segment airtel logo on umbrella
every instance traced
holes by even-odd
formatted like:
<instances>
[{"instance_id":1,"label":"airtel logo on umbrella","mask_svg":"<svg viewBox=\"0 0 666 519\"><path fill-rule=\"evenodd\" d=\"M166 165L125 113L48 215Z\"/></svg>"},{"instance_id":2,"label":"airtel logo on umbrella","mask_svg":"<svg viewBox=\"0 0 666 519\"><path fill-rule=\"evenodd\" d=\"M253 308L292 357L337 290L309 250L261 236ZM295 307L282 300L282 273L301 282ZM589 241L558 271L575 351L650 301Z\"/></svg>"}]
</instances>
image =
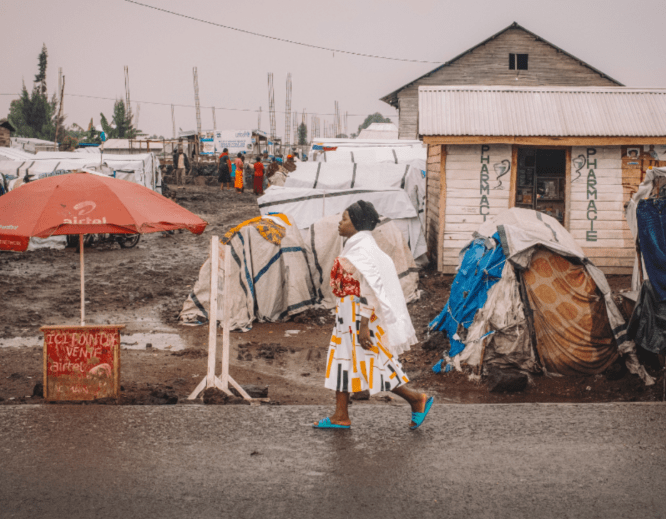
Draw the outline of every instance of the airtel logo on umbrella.
<instances>
[{"instance_id":1,"label":"airtel logo on umbrella","mask_svg":"<svg viewBox=\"0 0 666 519\"><path fill-rule=\"evenodd\" d=\"M107 223L105 217L102 217L102 219L80 218L78 217L84 216L92 212L96 208L96 204L91 201L85 201L77 204L73 206L73 210L78 211L78 215L73 217L72 219L64 219L62 223L69 224L103 224Z\"/></svg>"}]
</instances>

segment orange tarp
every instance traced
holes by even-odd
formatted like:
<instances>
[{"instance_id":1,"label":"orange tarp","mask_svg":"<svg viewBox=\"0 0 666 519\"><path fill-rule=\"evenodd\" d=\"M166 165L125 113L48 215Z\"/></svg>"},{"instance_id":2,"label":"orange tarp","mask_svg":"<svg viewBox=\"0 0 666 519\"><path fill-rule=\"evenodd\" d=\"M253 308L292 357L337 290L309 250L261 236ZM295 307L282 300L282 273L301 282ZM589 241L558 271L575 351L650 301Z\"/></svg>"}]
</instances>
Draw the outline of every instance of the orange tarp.
<instances>
[{"instance_id":1,"label":"orange tarp","mask_svg":"<svg viewBox=\"0 0 666 519\"><path fill-rule=\"evenodd\" d=\"M583 265L576 265L561 256L546 249L540 249L534 254L529 269L523 274L530 304L534 312L534 323L537 339L537 351L543 365L549 371L566 375L588 375L600 373L616 360L618 354L608 320L604 300L595 283Z\"/></svg>"}]
</instances>

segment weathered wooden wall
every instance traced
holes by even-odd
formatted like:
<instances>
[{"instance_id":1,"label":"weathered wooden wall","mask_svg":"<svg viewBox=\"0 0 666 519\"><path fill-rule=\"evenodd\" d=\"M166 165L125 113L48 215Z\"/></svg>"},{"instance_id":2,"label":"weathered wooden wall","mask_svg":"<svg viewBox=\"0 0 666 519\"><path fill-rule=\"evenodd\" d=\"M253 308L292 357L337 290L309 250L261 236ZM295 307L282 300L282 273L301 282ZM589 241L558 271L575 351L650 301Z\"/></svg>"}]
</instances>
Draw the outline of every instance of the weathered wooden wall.
<instances>
[{"instance_id":1,"label":"weathered wooden wall","mask_svg":"<svg viewBox=\"0 0 666 519\"><path fill-rule=\"evenodd\" d=\"M447 273L454 273L458 263L458 256L461 248L469 242L481 223L509 207L510 179L512 149L510 145L497 144L493 145L458 145L446 146L446 166L445 170L446 190L442 195L445 203L444 222L439 222L441 239L438 248L441 253L441 260L438 264L440 270ZM504 174L498 179L500 173Z\"/></svg>"},{"instance_id":2,"label":"weathered wooden wall","mask_svg":"<svg viewBox=\"0 0 666 519\"><path fill-rule=\"evenodd\" d=\"M439 224L440 190L440 173L442 157L442 150L443 146L439 145L428 146L428 154L426 170L426 208L425 212L426 230L426 239L428 251L431 261L437 261L440 256L438 246Z\"/></svg>"},{"instance_id":3,"label":"weathered wooden wall","mask_svg":"<svg viewBox=\"0 0 666 519\"><path fill-rule=\"evenodd\" d=\"M10 147L10 130L6 128L2 127L0 127L0 147Z\"/></svg>"},{"instance_id":4,"label":"weathered wooden wall","mask_svg":"<svg viewBox=\"0 0 666 519\"><path fill-rule=\"evenodd\" d=\"M399 139L418 139L418 87L422 85L500 85L523 86L618 86L617 84L595 72L578 61L560 52L550 45L541 41L519 28L506 31L493 40L467 54L451 64L436 71L399 92ZM508 65L510 53L528 53L528 70L509 70Z\"/></svg>"}]
</instances>

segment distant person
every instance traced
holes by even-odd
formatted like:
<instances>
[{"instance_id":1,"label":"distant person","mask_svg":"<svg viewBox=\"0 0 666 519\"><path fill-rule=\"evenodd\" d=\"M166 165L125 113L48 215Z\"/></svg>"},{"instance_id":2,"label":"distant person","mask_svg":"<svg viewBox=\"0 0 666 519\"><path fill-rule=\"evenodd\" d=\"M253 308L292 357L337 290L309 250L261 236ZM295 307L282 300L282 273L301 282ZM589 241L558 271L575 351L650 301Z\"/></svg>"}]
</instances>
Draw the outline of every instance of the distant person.
<instances>
[{"instance_id":1,"label":"distant person","mask_svg":"<svg viewBox=\"0 0 666 519\"><path fill-rule=\"evenodd\" d=\"M186 172L189 168L189 160L187 156L183 151L183 147L179 144L177 149L173 155L173 166L176 170L176 185L184 185L185 181Z\"/></svg>"},{"instance_id":2,"label":"distant person","mask_svg":"<svg viewBox=\"0 0 666 519\"><path fill-rule=\"evenodd\" d=\"M255 195L263 195L264 171L264 166L261 160L261 156L257 156L255 161L254 168L254 180L253 185Z\"/></svg>"},{"instance_id":3,"label":"distant person","mask_svg":"<svg viewBox=\"0 0 666 519\"><path fill-rule=\"evenodd\" d=\"M220 189L223 190L227 189L231 189L231 170L232 168L228 153L228 148L224 148L222 153L219 158L218 171L218 180L220 183Z\"/></svg>"},{"instance_id":4,"label":"distant person","mask_svg":"<svg viewBox=\"0 0 666 519\"><path fill-rule=\"evenodd\" d=\"M234 185L236 189L236 191L240 193L244 192L244 159L242 153L238 153L235 160L236 172Z\"/></svg>"}]
</instances>

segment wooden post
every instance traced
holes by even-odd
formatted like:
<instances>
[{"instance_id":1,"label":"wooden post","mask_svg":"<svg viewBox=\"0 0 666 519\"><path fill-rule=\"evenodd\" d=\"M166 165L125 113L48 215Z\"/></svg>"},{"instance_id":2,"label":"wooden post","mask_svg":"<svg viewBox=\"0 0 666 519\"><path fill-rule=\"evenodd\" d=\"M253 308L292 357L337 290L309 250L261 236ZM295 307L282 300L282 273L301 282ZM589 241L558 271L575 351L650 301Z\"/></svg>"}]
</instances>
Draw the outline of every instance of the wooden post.
<instances>
[{"instance_id":1,"label":"wooden post","mask_svg":"<svg viewBox=\"0 0 666 519\"><path fill-rule=\"evenodd\" d=\"M230 282L231 256L231 247L228 245L224 245L224 273L223 314L223 346L222 357L221 380L224 387L228 387L229 377L230 338L230 321L231 305Z\"/></svg>"},{"instance_id":2,"label":"wooden post","mask_svg":"<svg viewBox=\"0 0 666 519\"><path fill-rule=\"evenodd\" d=\"M211 243L211 258L210 262L211 268L210 293L209 324L209 339L208 358L207 381L206 388L214 387L215 374L216 352L217 323L218 289L219 250L219 240L217 236L213 236ZM225 283L225 293L227 289Z\"/></svg>"},{"instance_id":3,"label":"wooden post","mask_svg":"<svg viewBox=\"0 0 666 519\"><path fill-rule=\"evenodd\" d=\"M571 171L572 149L571 147L567 147L565 153L565 199L564 218L563 225L566 230L570 230L570 220L572 188L571 181Z\"/></svg>"},{"instance_id":4,"label":"wooden post","mask_svg":"<svg viewBox=\"0 0 666 519\"><path fill-rule=\"evenodd\" d=\"M440 179L439 204L438 225L437 248L437 255L438 271L442 272L444 264L444 242L446 223L447 182L446 177L446 167L447 149L446 145L440 145Z\"/></svg>"},{"instance_id":5,"label":"wooden post","mask_svg":"<svg viewBox=\"0 0 666 519\"><path fill-rule=\"evenodd\" d=\"M80 271L81 279L80 283L81 287L81 326L85 326L85 294L84 271L84 235L80 233L79 237L80 257Z\"/></svg>"},{"instance_id":6,"label":"wooden post","mask_svg":"<svg viewBox=\"0 0 666 519\"><path fill-rule=\"evenodd\" d=\"M215 375L217 325L217 304L219 256L219 236L213 236L211 246L211 294L209 314L209 342L207 374L194 390L187 398L194 401L205 388L216 387L227 394L232 395L229 389L230 383L244 399L252 401L252 399L247 393L234 379L229 376L230 326L231 300L232 296L230 279L231 259L231 249L229 245L224 246L224 264L225 268L224 279L223 306L223 346L222 355L221 378Z\"/></svg>"},{"instance_id":7,"label":"wooden post","mask_svg":"<svg viewBox=\"0 0 666 519\"><path fill-rule=\"evenodd\" d=\"M515 207L516 198L517 190L517 181L518 159L518 146L513 143L511 151L512 155L511 162L510 183L509 194L509 208Z\"/></svg>"}]
</instances>

